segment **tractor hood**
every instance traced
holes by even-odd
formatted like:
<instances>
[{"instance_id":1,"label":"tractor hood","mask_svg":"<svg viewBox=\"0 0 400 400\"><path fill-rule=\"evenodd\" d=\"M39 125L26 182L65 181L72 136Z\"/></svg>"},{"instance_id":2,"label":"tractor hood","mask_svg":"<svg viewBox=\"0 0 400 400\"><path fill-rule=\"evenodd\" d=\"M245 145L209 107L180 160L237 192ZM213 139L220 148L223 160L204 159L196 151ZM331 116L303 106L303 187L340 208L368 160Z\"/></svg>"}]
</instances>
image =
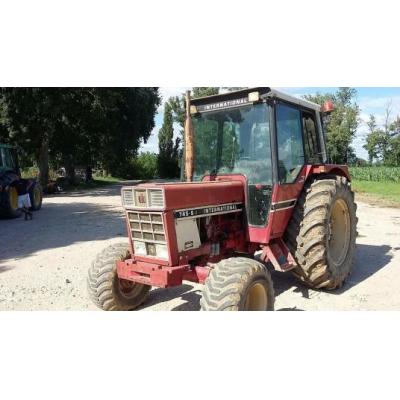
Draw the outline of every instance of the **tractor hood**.
<instances>
[{"instance_id":1,"label":"tractor hood","mask_svg":"<svg viewBox=\"0 0 400 400\"><path fill-rule=\"evenodd\" d=\"M130 187L122 187L122 200L124 208L171 211L172 210L187 209L200 206L213 206L225 204L240 203L244 203L244 186L242 182L238 181L210 181L206 182L186 182L164 183L151 183L141 184Z\"/></svg>"}]
</instances>

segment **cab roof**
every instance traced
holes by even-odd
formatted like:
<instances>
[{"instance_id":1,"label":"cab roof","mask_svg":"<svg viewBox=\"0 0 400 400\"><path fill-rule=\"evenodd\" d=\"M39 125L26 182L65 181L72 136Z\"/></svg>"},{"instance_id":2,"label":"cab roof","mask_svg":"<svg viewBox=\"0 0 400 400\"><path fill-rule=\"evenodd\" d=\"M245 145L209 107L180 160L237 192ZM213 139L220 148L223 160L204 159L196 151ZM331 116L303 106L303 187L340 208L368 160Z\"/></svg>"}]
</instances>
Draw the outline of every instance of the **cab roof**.
<instances>
[{"instance_id":1,"label":"cab roof","mask_svg":"<svg viewBox=\"0 0 400 400\"><path fill-rule=\"evenodd\" d=\"M320 112L321 110L321 106L315 103L293 96L284 93L272 88L268 87L256 87L252 88L248 88L241 90L226 93L203 97L195 99L191 99L191 104L198 106L202 106L208 104L217 103L223 101L227 101L239 99L248 97L248 94L254 92L259 92L261 98L277 98L287 102Z\"/></svg>"}]
</instances>

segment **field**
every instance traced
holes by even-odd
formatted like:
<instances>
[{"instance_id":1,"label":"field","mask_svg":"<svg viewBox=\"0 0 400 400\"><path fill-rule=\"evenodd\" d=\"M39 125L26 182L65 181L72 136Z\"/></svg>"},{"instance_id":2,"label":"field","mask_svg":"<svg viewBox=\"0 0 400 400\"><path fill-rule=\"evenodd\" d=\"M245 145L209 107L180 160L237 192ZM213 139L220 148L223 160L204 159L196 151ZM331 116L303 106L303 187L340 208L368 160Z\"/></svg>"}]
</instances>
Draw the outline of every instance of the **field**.
<instances>
[{"instance_id":1,"label":"field","mask_svg":"<svg viewBox=\"0 0 400 400\"><path fill-rule=\"evenodd\" d=\"M350 172L353 179L360 181L387 182L391 182L400 183L400 167L371 166L372 167L350 167Z\"/></svg>"},{"instance_id":2,"label":"field","mask_svg":"<svg viewBox=\"0 0 400 400\"><path fill-rule=\"evenodd\" d=\"M389 167L377 166L375 167L351 167L350 171L352 178L352 184L353 188L364 200L371 201L382 200L386 205L400 207L400 167Z\"/></svg>"}]
</instances>

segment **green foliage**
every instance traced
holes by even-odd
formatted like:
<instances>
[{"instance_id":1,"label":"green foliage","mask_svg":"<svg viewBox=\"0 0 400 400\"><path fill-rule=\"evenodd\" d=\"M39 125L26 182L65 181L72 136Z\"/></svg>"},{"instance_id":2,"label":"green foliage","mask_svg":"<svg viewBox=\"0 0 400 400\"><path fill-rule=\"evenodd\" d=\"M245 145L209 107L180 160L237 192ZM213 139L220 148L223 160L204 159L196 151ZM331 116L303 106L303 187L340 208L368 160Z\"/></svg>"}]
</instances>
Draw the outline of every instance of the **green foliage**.
<instances>
[{"instance_id":1,"label":"green foliage","mask_svg":"<svg viewBox=\"0 0 400 400\"><path fill-rule=\"evenodd\" d=\"M162 178L174 178L179 176L179 150L180 138L176 138L175 143L173 139L174 133L173 122L173 112L170 104L168 102L165 104L163 124L158 134L159 142L159 148L158 161L157 161L159 176Z\"/></svg>"},{"instance_id":2,"label":"green foliage","mask_svg":"<svg viewBox=\"0 0 400 400\"><path fill-rule=\"evenodd\" d=\"M192 94L193 98L197 98L209 96L213 95L217 95L219 92L219 87L195 87L193 88L193 92Z\"/></svg>"},{"instance_id":3,"label":"green foliage","mask_svg":"<svg viewBox=\"0 0 400 400\"><path fill-rule=\"evenodd\" d=\"M382 163L387 166L400 166L400 117L398 116L394 121L390 122L390 108L387 107L385 111L386 116L385 123L383 128L378 128L374 116L372 115L367 123L369 130L364 147L367 151L369 155L369 161L371 165L374 162Z\"/></svg>"},{"instance_id":4,"label":"green foliage","mask_svg":"<svg viewBox=\"0 0 400 400\"><path fill-rule=\"evenodd\" d=\"M185 99L184 95L180 96L177 96L169 98L168 103L171 108L173 115L173 120L180 125L181 129L180 133L183 138L184 127L185 121ZM193 87L191 95L193 99L207 96L219 94L219 87Z\"/></svg>"},{"instance_id":5,"label":"green foliage","mask_svg":"<svg viewBox=\"0 0 400 400\"><path fill-rule=\"evenodd\" d=\"M142 153L135 158L133 162L133 167L132 176L136 179L141 179L145 180L157 178L157 164L158 158L157 154L149 152L144 152L146 153Z\"/></svg>"},{"instance_id":6,"label":"green foliage","mask_svg":"<svg viewBox=\"0 0 400 400\"><path fill-rule=\"evenodd\" d=\"M331 114L326 124L325 128L327 132L327 146L328 154L332 162L338 164L348 163L348 161L354 158L352 152L351 143L355 136L359 122L359 108L354 99L357 93L354 88L341 87L335 94L323 94L309 95L303 96L308 100L322 105L327 100L332 100L335 105L335 109Z\"/></svg>"},{"instance_id":7,"label":"green foliage","mask_svg":"<svg viewBox=\"0 0 400 400\"><path fill-rule=\"evenodd\" d=\"M396 166L400 166L400 136L397 136L393 138L390 138L390 146L387 152L386 153L385 164L388 165Z\"/></svg>"},{"instance_id":8,"label":"green foliage","mask_svg":"<svg viewBox=\"0 0 400 400\"><path fill-rule=\"evenodd\" d=\"M362 181L385 182L391 182L400 183L400 167L371 166L369 167L350 167L350 173L353 179Z\"/></svg>"},{"instance_id":9,"label":"green foliage","mask_svg":"<svg viewBox=\"0 0 400 400\"><path fill-rule=\"evenodd\" d=\"M55 166L65 166L68 172L72 174L75 166L97 166L121 177L126 171L130 160L135 156L142 141L146 142L154 126L154 118L160 99L157 88L1 88L0 93L0 124L8 133L8 140L20 146L32 161L37 161L46 182L49 162Z\"/></svg>"}]
</instances>

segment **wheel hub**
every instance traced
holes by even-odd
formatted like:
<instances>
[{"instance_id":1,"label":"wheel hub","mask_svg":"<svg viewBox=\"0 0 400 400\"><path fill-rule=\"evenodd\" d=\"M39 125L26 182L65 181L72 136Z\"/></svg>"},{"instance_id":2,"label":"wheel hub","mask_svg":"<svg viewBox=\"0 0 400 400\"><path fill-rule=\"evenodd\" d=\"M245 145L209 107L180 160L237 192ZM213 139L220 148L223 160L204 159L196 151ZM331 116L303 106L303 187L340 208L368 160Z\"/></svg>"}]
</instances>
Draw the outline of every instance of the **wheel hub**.
<instances>
[{"instance_id":1,"label":"wheel hub","mask_svg":"<svg viewBox=\"0 0 400 400\"><path fill-rule=\"evenodd\" d=\"M350 241L350 216L347 204L343 199L337 199L332 208L329 226L330 227L328 239L329 245L329 252L331 260L337 265L341 265L345 260L348 252Z\"/></svg>"},{"instance_id":2,"label":"wheel hub","mask_svg":"<svg viewBox=\"0 0 400 400\"><path fill-rule=\"evenodd\" d=\"M39 205L41 196L40 189L36 187L34 190L34 200L35 206L38 206Z\"/></svg>"},{"instance_id":3,"label":"wheel hub","mask_svg":"<svg viewBox=\"0 0 400 400\"><path fill-rule=\"evenodd\" d=\"M244 310L249 311L263 311L267 310L268 303L268 299L267 292L264 285L258 282L252 284L248 291L246 298Z\"/></svg>"},{"instance_id":4,"label":"wheel hub","mask_svg":"<svg viewBox=\"0 0 400 400\"><path fill-rule=\"evenodd\" d=\"M118 279L118 285L119 291L122 296L127 299L130 299L136 296L138 291L140 291L140 288L138 284L132 281L131 281L124 279Z\"/></svg>"},{"instance_id":5,"label":"wheel hub","mask_svg":"<svg viewBox=\"0 0 400 400\"><path fill-rule=\"evenodd\" d=\"M10 187L10 204L13 210L17 210L18 208L18 195L17 191L14 187Z\"/></svg>"}]
</instances>

